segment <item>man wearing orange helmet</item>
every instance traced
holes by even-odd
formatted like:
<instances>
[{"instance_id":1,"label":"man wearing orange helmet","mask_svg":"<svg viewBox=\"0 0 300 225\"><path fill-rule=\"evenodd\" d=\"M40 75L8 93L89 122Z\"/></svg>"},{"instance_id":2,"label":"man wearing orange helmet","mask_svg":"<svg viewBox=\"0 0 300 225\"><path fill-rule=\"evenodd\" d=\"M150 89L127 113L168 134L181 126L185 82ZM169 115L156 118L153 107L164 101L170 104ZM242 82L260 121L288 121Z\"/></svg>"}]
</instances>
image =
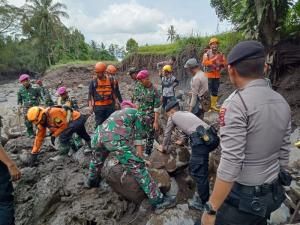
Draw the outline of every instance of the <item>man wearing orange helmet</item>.
<instances>
[{"instance_id":1,"label":"man wearing orange helmet","mask_svg":"<svg viewBox=\"0 0 300 225\"><path fill-rule=\"evenodd\" d=\"M218 97L218 91L220 83L220 71L225 68L226 61L224 56L223 53L219 52L218 50L219 40L216 38L211 38L209 42L209 46L211 48L205 52L203 56L203 60L202 62L205 74L208 79L210 95L211 95L211 109L215 111L219 111L219 108L217 107Z\"/></svg>"},{"instance_id":2,"label":"man wearing orange helmet","mask_svg":"<svg viewBox=\"0 0 300 225\"><path fill-rule=\"evenodd\" d=\"M116 96L118 99L120 104L121 103L123 102L123 100L120 92L119 85L118 81L115 76L117 72L117 68L113 65L108 65L106 70L106 74L112 79L115 81L115 89L114 87Z\"/></svg>"},{"instance_id":3,"label":"man wearing orange helmet","mask_svg":"<svg viewBox=\"0 0 300 225\"><path fill-rule=\"evenodd\" d=\"M85 140L89 147L91 139L87 132L85 128L85 123L87 118L77 111L73 110L69 117L67 110L61 107L53 107L45 108L35 106L37 107L32 107L28 110L27 117L30 122L36 125L38 129L32 150L32 155L30 163L32 166L36 161L39 153L45 137L47 128L51 131L51 142L54 146L56 137L59 137L59 147L60 155L68 155L70 148L70 142L74 133L78 134L81 138Z\"/></svg>"},{"instance_id":4,"label":"man wearing orange helmet","mask_svg":"<svg viewBox=\"0 0 300 225\"><path fill-rule=\"evenodd\" d=\"M95 71L97 78L92 80L89 86L88 100L89 102L90 113L95 113L96 127L101 124L114 112L115 108L114 102L115 104L119 103L115 93L115 80L110 78L105 72L107 68L106 64L102 62L98 62L95 66Z\"/></svg>"}]
</instances>

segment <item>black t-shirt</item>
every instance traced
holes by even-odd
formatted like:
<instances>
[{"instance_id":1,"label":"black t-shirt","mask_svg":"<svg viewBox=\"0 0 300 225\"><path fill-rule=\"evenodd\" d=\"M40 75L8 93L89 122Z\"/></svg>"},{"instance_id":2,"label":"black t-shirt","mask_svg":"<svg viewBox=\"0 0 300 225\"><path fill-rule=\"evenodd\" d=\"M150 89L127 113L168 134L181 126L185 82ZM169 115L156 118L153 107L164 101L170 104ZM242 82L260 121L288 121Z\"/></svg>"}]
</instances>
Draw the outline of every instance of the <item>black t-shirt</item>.
<instances>
[{"instance_id":1,"label":"black t-shirt","mask_svg":"<svg viewBox=\"0 0 300 225\"><path fill-rule=\"evenodd\" d=\"M14 200L13 199L13 188L11 180L10 182L11 177L8 170L7 166L2 162L0 160L0 202L5 202Z\"/></svg>"}]
</instances>

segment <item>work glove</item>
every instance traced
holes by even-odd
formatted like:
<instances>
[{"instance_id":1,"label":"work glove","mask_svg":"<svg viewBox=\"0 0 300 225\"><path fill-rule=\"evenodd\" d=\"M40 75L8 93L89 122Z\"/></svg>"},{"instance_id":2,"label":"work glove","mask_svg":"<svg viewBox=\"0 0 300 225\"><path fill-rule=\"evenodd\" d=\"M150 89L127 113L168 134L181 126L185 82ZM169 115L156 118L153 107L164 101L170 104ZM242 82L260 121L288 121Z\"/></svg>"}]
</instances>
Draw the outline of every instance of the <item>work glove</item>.
<instances>
[{"instance_id":1,"label":"work glove","mask_svg":"<svg viewBox=\"0 0 300 225\"><path fill-rule=\"evenodd\" d=\"M51 143L54 147L55 145L55 141L56 137L55 136L51 136Z\"/></svg>"},{"instance_id":2,"label":"work glove","mask_svg":"<svg viewBox=\"0 0 300 225\"><path fill-rule=\"evenodd\" d=\"M38 154L31 154L30 158L28 163L30 167L33 167L37 165L37 162Z\"/></svg>"}]
</instances>

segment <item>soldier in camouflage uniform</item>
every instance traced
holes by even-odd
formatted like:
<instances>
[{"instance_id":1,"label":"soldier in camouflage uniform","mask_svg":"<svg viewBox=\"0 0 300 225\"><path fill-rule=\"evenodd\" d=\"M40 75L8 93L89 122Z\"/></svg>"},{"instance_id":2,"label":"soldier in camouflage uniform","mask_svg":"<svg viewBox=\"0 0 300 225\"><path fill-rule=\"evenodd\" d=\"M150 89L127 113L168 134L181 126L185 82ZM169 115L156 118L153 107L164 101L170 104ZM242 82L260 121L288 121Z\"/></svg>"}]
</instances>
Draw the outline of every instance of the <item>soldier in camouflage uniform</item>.
<instances>
[{"instance_id":1,"label":"soldier in camouflage uniform","mask_svg":"<svg viewBox=\"0 0 300 225\"><path fill-rule=\"evenodd\" d=\"M146 154L150 155L152 151L155 133L156 132L154 131L159 129L159 125L158 123L159 119L160 105L161 107L160 95L158 91L153 85L149 79L149 74L147 70L143 70L138 73L137 78L140 82L141 84L136 90L135 97L136 95L135 103L140 111L143 112L149 116L150 116L151 120L147 125L147 133L146 150Z\"/></svg>"},{"instance_id":2,"label":"soldier in camouflage uniform","mask_svg":"<svg viewBox=\"0 0 300 225\"><path fill-rule=\"evenodd\" d=\"M41 80L37 80L36 83L38 86L38 87L40 90L41 95L42 99L42 104L46 106L53 106L54 104L54 103L51 97L49 90L44 86L43 85L43 84Z\"/></svg>"},{"instance_id":3,"label":"soldier in camouflage uniform","mask_svg":"<svg viewBox=\"0 0 300 225\"><path fill-rule=\"evenodd\" d=\"M17 95L17 99L19 110L19 112L21 112L21 108L24 116L25 125L27 129L27 134L30 138L34 136L33 125L27 119L27 112L30 107L35 106L39 106L42 98L41 95L40 90L36 88L33 88L29 80L29 76L30 75L24 74L20 76L19 80L22 85L19 90Z\"/></svg>"},{"instance_id":4,"label":"soldier in camouflage uniform","mask_svg":"<svg viewBox=\"0 0 300 225\"><path fill-rule=\"evenodd\" d=\"M66 87L62 86L63 87L58 88L57 92L59 96L57 100L57 105L65 107L68 112L71 113L72 110L77 110L78 112L79 108L78 103L76 99L68 95L68 92ZM71 149L73 149L69 151L69 155L73 155L73 151L72 150L77 151L81 146L82 148L82 140L75 132L71 140L70 139Z\"/></svg>"},{"instance_id":5,"label":"soldier in camouflage uniform","mask_svg":"<svg viewBox=\"0 0 300 225\"><path fill-rule=\"evenodd\" d=\"M147 116L133 108L126 108L122 105L124 109L115 112L102 124L98 126L92 139L92 146L96 149L94 153L94 158L91 160L89 168L88 187L98 187L99 185L101 169L105 160L111 152L124 167L128 172L132 174L149 199L150 203L155 207L169 206L174 203L174 198L172 202L164 197L157 185L149 173L142 158L143 154L143 134L145 131L144 126Z\"/></svg>"},{"instance_id":6,"label":"soldier in camouflage uniform","mask_svg":"<svg viewBox=\"0 0 300 225\"><path fill-rule=\"evenodd\" d=\"M142 85L137 79L137 75L139 71L136 67L132 67L128 69L127 75L129 75L134 82L133 86L131 87L133 87L131 95L131 102L136 102L137 97L138 93L140 93L139 89L140 89Z\"/></svg>"},{"instance_id":7,"label":"soldier in camouflage uniform","mask_svg":"<svg viewBox=\"0 0 300 225\"><path fill-rule=\"evenodd\" d=\"M62 87L58 88L57 92L59 95L58 99L57 100L57 105L66 106L70 108L75 110L79 110L79 108L77 100L74 98L69 96L66 87Z\"/></svg>"}]
</instances>

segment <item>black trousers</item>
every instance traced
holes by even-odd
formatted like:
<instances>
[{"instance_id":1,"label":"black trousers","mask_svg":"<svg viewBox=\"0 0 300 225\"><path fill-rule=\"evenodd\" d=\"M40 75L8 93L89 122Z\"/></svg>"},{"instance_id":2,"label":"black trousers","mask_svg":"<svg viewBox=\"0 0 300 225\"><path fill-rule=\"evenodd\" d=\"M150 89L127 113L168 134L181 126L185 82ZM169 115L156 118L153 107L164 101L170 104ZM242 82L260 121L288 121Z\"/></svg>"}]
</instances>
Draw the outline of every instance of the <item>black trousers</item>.
<instances>
[{"instance_id":1,"label":"black trousers","mask_svg":"<svg viewBox=\"0 0 300 225\"><path fill-rule=\"evenodd\" d=\"M280 207L285 198L284 191L283 187L280 184L276 185L267 193L260 195L245 193L242 192L241 189L238 189L234 186L229 196L218 211L217 213L215 225L267 225L267 221L273 211ZM256 202L260 202L259 208ZM252 210L254 206L256 210Z\"/></svg>"},{"instance_id":2,"label":"black trousers","mask_svg":"<svg viewBox=\"0 0 300 225\"><path fill-rule=\"evenodd\" d=\"M0 225L15 225L14 210L14 205L13 201L9 201L7 202L0 202Z\"/></svg>"},{"instance_id":3,"label":"black trousers","mask_svg":"<svg viewBox=\"0 0 300 225\"><path fill-rule=\"evenodd\" d=\"M100 125L115 111L113 106L109 107L100 107L96 106L94 112L95 113L96 127Z\"/></svg>"},{"instance_id":4,"label":"black trousers","mask_svg":"<svg viewBox=\"0 0 300 225\"><path fill-rule=\"evenodd\" d=\"M218 96L218 92L220 84L220 79L218 78L209 78L208 81L209 91L212 96Z\"/></svg>"},{"instance_id":5,"label":"black trousers","mask_svg":"<svg viewBox=\"0 0 300 225\"><path fill-rule=\"evenodd\" d=\"M91 138L90 137L85 128L85 123L87 119L85 116L81 115L78 119L71 122L69 124L68 128L67 128L60 134L59 139L62 144L69 144L73 134L76 133L83 139L85 140L88 145L90 145Z\"/></svg>"},{"instance_id":6,"label":"black trousers","mask_svg":"<svg viewBox=\"0 0 300 225\"><path fill-rule=\"evenodd\" d=\"M192 155L189 164L189 170L191 175L195 181L197 185L197 191L203 204L207 202L209 199L209 182L208 173L209 153L206 145L198 145L193 147L192 148Z\"/></svg>"},{"instance_id":7,"label":"black trousers","mask_svg":"<svg viewBox=\"0 0 300 225\"><path fill-rule=\"evenodd\" d=\"M174 96L167 97L163 96L163 99L162 106L164 110L166 106L170 101L175 100L176 100L176 97Z\"/></svg>"}]
</instances>

